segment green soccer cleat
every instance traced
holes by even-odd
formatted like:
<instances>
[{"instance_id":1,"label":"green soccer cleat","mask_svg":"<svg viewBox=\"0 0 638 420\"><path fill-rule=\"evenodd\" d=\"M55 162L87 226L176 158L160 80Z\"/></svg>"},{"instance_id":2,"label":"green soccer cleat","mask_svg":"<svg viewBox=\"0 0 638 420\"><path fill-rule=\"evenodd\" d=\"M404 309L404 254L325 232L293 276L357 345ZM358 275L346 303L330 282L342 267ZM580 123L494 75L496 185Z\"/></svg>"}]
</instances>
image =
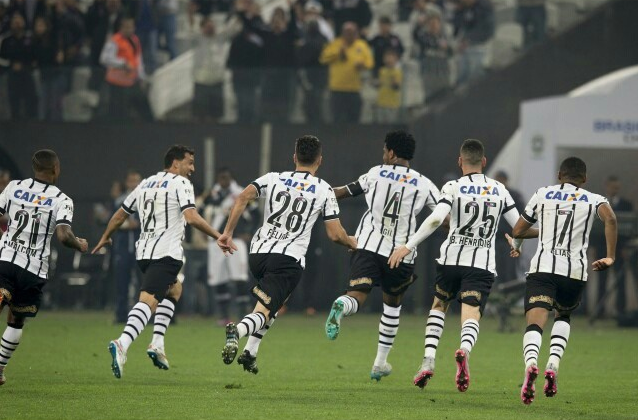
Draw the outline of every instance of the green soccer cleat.
<instances>
[{"instance_id":1,"label":"green soccer cleat","mask_svg":"<svg viewBox=\"0 0 638 420\"><path fill-rule=\"evenodd\" d=\"M378 383L382 378L390 375L392 371L392 367L389 363L385 363L385 365L380 367L381 366L373 366L373 367L370 374L371 380L376 380Z\"/></svg>"},{"instance_id":2,"label":"green soccer cleat","mask_svg":"<svg viewBox=\"0 0 638 420\"><path fill-rule=\"evenodd\" d=\"M150 343L147 350L147 354L152 361L154 365L161 370L169 370L169 362L166 356L163 348L156 347Z\"/></svg>"},{"instance_id":3,"label":"green soccer cleat","mask_svg":"<svg viewBox=\"0 0 638 420\"><path fill-rule=\"evenodd\" d=\"M226 343L222 351L222 359L225 364L231 364L234 360L237 354L238 350L238 344L239 336L237 328L235 324L231 322L226 325Z\"/></svg>"},{"instance_id":4,"label":"green soccer cleat","mask_svg":"<svg viewBox=\"0 0 638 420\"><path fill-rule=\"evenodd\" d=\"M343 315L344 305L342 302L337 300L333 303L325 325L325 331L328 339L334 340L338 337L340 329L340 321Z\"/></svg>"},{"instance_id":5,"label":"green soccer cleat","mask_svg":"<svg viewBox=\"0 0 638 420\"><path fill-rule=\"evenodd\" d=\"M244 370L256 375L258 373L258 369L256 361L256 356L252 356L248 350L244 350L238 358L238 364L242 365Z\"/></svg>"}]
</instances>

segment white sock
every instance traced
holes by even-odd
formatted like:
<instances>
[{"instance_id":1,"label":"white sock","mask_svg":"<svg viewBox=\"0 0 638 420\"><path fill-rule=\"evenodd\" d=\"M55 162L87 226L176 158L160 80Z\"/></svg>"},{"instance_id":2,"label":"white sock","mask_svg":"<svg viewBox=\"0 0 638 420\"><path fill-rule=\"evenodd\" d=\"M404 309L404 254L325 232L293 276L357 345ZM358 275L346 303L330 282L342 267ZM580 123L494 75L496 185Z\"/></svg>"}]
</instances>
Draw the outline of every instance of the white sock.
<instances>
[{"instance_id":1,"label":"white sock","mask_svg":"<svg viewBox=\"0 0 638 420\"><path fill-rule=\"evenodd\" d=\"M152 345L164 349L164 339L166 331L169 326L175 311L175 304L171 299L165 298L159 303L155 313L154 324L154 331L152 341Z\"/></svg>"},{"instance_id":2,"label":"white sock","mask_svg":"<svg viewBox=\"0 0 638 420\"><path fill-rule=\"evenodd\" d=\"M548 365L553 364L557 370L558 369L560 361L564 353L570 334L570 324L562 320L556 320L554 323L551 333L550 352L550 356L548 360Z\"/></svg>"},{"instance_id":3,"label":"white sock","mask_svg":"<svg viewBox=\"0 0 638 420\"><path fill-rule=\"evenodd\" d=\"M21 338L22 334L22 329L15 328L10 326L7 326L0 340L0 369L2 369L8 364L9 360L14 352L17 348Z\"/></svg>"},{"instance_id":4,"label":"white sock","mask_svg":"<svg viewBox=\"0 0 638 420\"><path fill-rule=\"evenodd\" d=\"M479 330L479 321L472 319L468 319L462 324L460 349L462 349L469 353L472 349L476 342L478 338Z\"/></svg>"},{"instance_id":5,"label":"white sock","mask_svg":"<svg viewBox=\"0 0 638 420\"><path fill-rule=\"evenodd\" d=\"M380 320L379 327L379 336L377 354L373 365L381 367L385 365L389 353L391 349L398 330L401 306L395 307L390 306L384 303L383 306L383 313Z\"/></svg>"},{"instance_id":6,"label":"white sock","mask_svg":"<svg viewBox=\"0 0 638 420\"><path fill-rule=\"evenodd\" d=\"M443 332L445 319L445 313L437 310L430 310L425 330L425 347L424 358L428 357L435 358L438 345Z\"/></svg>"},{"instance_id":7,"label":"white sock","mask_svg":"<svg viewBox=\"0 0 638 420\"><path fill-rule=\"evenodd\" d=\"M262 329L266 323L266 317L263 313L259 312L255 312L247 315L237 324L237 329L239 334L239 338L252 334Z\"/></svg>"},{"instance_id":8,"label":"white sock","mask_svg":"<svg viewBox=\"0 0 638 420\"><path fill-rule=\"evenodd\" d=\"M538 325L534 324L529 326L528 326L524 335L523 344L523 351L526 369L533 365L538 365L538 357L542 343L542 330Z\"/></svg>"},{"instance_id":9,"label":"white sock","mask_svg":"<svg viewBox=\"0 0 638 420\"><path fill-rule=\"evenodd\" d=\"M256 356L258 352L260 343L265 335L276 320L277 314L274 314L271 318L265 325L263 328L249 336L244 350L248 350L251 356Z\"/></svg>"},{"instance_id":10,"label":"white sock","mask_svg":"<svg viewBox=\"0 0 638 420\"><path fill-rule=\"evenodd\" d=\"M152 315L151 309L148 304L139 301L131 310L128 315L127 323L122 334L118 339L125 353L132 343L142 332Z\"/></svg>"},{"instance_id":11,"label":"white sock","mask_svg":"<svg viewBox=\"0 0 638 420\"><path fill-rule=\"evenodd\" d=\"M342 316L346 317L357 313L359 306L357 299L347 295L342 295L336 299L336 301L342 302L344 307L343 311Z\"/></svg>"}]
</instances>

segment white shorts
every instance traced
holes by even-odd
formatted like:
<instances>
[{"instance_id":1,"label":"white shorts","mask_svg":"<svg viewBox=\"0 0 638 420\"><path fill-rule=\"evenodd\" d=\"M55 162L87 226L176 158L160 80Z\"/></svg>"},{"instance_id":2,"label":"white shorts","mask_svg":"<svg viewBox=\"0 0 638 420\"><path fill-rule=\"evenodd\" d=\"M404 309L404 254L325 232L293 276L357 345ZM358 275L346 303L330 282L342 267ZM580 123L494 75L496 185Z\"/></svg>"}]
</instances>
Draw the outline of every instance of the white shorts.
<instances>
[{"instance_id":1,"label":"white shorts","mask_svg":"<svg viewBox=\"0 0 638 420\"><path fill-rule=\"evenodd\" d=\"M244 241L240 239L233 239L238 249L231 255L225 256L215 241L209 241L208 248L208 285L215 286L227 283L232 280L248 281L248 249Z\"/></svg>"}]
</instances>

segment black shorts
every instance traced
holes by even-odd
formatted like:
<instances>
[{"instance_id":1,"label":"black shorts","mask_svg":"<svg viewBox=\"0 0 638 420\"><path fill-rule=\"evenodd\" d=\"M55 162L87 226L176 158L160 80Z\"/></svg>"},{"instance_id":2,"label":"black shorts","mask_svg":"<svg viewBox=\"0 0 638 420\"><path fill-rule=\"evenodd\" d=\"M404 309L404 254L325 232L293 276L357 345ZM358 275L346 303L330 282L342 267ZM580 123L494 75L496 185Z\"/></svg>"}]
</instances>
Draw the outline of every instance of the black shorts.
<instances>
[{"instance_id":1,"label":"black shorts","mask_svg":"<svg viewBox=\"0 0 638 420\"><path fill-rule=\"evenodd\" d=\"M473 267L450 265L441 265L437 263L436 270L435 296L441 300L447 302L457 298L459 302L480 308L481 313L483 312L495 278L494 274L487 270Z\"/></svg>"},{"instance_id":2,"label":"black shorts","mask_svg":"<svg viewBox=\"0 0 638 420\"><path fill-rule=\"evenodd\" d=\"M565 276L548 273L532 273L527 275L525 303L525 311L535 308L544 308L550 311L555 308L560 311L572 311L578 307L584 290L586 285L586 282L569 278Z\"/></svg>"},{"instance_id":3,"label":"black shorts","mask_svg":"<svg viewBox=\"0 0 638 420\"><path fill-rule=\"evenodd\" d=\"M41 278L25 269L6 261L0 261L0 292L3 296L3 305L7 304L14 315L20 317L35 317L41 304L43 294L42 289L46 283L46 279Z\"/></svg>"},{"instance_id":4,"label":"black shorts","mask_svg":"<svg viewBox=\"0 0 638 420\"><path fill-rule=\"evenodd\" d=\"M253 275L257 280L257 285L252 288L251 292L259 302L269 309L271 314L275 314L284 304L297 286L303 273L303 269L299 261L292 257L286 255L273 253L271 254L249 254L249 266Z\"/></svg>"},{"instance_id":5,"label":"black shorts","mask_svg":"<svg viewBox=\"0 0 638 420\"><path fill-rule=\"evenodd\" d=\"M177 277L182 267L183 262L170 257L165 257L160 259L154 260L143 259L137 261L139 267L143 274L140 290L155 296L159 303L165 298L170 286L177 282Z\"/></svg>"},{"instance_id":6,"label":"black shorts","mask_svg":"<svg viewBox=\"0 0 638 420\"><path fill-rule=\"evenodd\" d=\"M357 249L351 257L349 286L345 291L358 291L369 292L371 288L380 285L384 293L394 296L402 295L415 280L417 277L414 273L414 264L400 263L398 267L391 269L388 263L388 257L383 256L367 250Z\"/></svg>"}]
</instances>

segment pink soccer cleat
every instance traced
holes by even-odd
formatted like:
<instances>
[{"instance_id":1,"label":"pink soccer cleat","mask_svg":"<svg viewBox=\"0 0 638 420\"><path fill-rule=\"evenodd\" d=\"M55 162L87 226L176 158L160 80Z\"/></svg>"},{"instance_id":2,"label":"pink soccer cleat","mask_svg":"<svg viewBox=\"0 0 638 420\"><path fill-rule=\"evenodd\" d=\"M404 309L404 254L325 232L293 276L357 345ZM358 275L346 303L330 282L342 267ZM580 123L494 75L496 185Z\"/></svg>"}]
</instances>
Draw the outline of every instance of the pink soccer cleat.
<instances>
[{"instance_id":1,"label":"pink soccer cleat","mask_svg":"<svg viewBox=\"0 0 638 420\"><path fill-rule=\"evenodd\" d=\"M455 357L457 364L456 382L457 388L460 392L465 392L469 387L470 380L469 361L469 354L464 350L460 349L455 352Z\"/></svg>"},{"instance_id":2,"label":"pink soccer cleat","mask_svg":"<svg viewBox=\"0 0 638 420\"><path fill-rule=\"evenodd\" d=\"M538 375L538 366L533 365L527 368L523 385L521 389L521 398L522 402L526 405L530 405L534 401L535 393L535 381Z\"/></svg>"},{"instance_id":3,"label":"pink soccer cleat","mask_svg":"<svg viewBox=\"0 0 638 420\"><path fill-rule=\"evenodd\" d=\"M546 380L544 386L544 393L546 397L554 397L557 393L557 371L548 368L545 372L545 378Z\"/></svg>"}]
</instances>

